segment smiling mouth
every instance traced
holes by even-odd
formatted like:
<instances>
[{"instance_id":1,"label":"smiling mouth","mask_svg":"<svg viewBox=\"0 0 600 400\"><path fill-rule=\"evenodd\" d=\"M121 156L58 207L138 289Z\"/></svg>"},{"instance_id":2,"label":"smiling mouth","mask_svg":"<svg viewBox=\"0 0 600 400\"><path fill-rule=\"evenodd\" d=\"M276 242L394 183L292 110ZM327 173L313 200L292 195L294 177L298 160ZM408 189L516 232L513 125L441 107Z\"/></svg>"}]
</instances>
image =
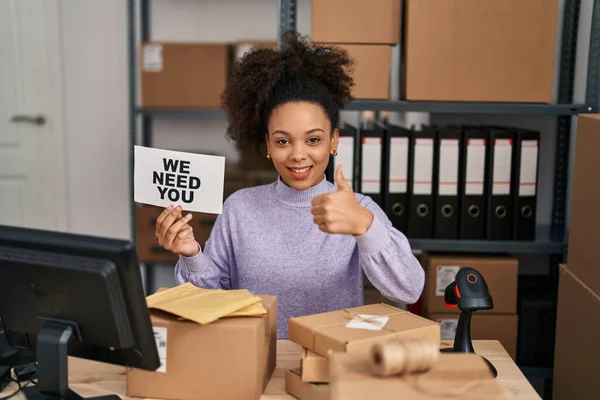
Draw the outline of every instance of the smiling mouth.
<instances>
[{"instance_id":1,"label":"smiling mouth","mask_svg":"<svg viewBox=\"0 0 600 400\"><path fill-rule=\"evenodd\" d=\"M286 167L289 169L293 172L298 173L304 173L308 171L313 167L311 166L307 167L301 168L296 168Z\"/></svg>"}]
</instances>

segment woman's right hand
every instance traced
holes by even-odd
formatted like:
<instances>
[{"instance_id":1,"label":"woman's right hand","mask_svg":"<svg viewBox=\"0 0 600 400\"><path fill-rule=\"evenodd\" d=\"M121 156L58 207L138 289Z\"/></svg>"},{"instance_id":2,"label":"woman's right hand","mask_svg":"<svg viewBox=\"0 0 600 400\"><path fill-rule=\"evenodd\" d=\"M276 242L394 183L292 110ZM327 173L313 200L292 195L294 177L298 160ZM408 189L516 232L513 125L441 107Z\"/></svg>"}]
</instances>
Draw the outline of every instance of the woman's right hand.
<instances>
[{"instance_id":1,"label":"woman's right hand","mask_svg":"<svg viewBox=\"0 0 600 400\"><path fill-rule=\"evenodd\" d=\"M192 257L198 254L200 250L198 242L195 240L192 227L189 224L192 218L192 214L183 215L181 206L174 207L169 205L160 215L157 220L155 234L159 244L164 248L174 253L188 257Z\"/></svg>"}]
</instances>

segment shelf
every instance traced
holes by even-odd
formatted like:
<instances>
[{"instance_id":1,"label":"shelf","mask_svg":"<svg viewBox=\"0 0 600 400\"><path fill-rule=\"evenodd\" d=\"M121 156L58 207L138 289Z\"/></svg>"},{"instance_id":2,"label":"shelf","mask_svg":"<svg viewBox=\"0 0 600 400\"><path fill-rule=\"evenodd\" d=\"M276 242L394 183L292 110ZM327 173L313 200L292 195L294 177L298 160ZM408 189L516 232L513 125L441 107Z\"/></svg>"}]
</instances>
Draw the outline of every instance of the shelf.
<instances>
[{"instance_id":1,"label":"shelf","mask_svg":"<svg viewBox=\"0 0 600 400\"><path fill-rule=\"evenodd\" d=\"M552 104L518 103L498 103L476 102L448 102L426 101L405 101L401 100L397 101L375 100L356 100L347 104L344 109L350 111L368 110L375 111L406 112L454 113L475 114L491 114L536 115L572 115L592 112L592 108L584 104Z\"/></svg>"},{"instance_id":2,"label":"shelf","mask_svg":"<svg viewBox=\"0 0 600 400\"><path fill-rule=\"evenodd\" d=\"M344 111L358 111L365 110L374 111L407 112L451 113L504 115L547 115L551 116L568 115L573 115L592 112L592 108L584 104L544 104L510 103L442 102L400 101L372 100L356 100L346 104ZM137 108L135 113L147 116L169 116L173 117L180 116L224 116L223 110L217 109L186 109L164 108Z\"/></svg>"}]
</instances>

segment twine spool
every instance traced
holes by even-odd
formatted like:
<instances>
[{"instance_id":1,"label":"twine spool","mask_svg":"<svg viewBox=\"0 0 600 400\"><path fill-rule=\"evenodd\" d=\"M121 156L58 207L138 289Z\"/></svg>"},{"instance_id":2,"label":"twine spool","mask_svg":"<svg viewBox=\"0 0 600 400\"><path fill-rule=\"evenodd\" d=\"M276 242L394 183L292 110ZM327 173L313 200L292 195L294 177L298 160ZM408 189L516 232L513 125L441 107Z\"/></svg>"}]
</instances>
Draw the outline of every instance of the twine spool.
<instances>
[{"instance_id":1,"label":"twine spool","mask_svg":"<svg viewBox=\"0 0 600 400\"><path fill-rule=\"evenodd\" d=\"M374 373L380 376L385 377L396 375L425 372L434 366L438 360L440 355L439 349L436 343L430 339L415 337L394 340L375 344L372 348L371 357L372 369Z\"/></svg>"}]
</instances>

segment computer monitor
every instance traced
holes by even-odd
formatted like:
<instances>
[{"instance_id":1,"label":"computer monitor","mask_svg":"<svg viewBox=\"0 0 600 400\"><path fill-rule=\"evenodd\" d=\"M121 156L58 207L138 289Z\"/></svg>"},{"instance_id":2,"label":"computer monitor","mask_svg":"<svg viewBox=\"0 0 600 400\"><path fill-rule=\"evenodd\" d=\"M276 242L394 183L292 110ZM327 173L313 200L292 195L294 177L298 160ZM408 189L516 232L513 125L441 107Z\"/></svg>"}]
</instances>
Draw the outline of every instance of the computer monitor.
<instances>
[{"instance_id":1,"label":"computer monitor","mask_svg":"<svg viewBox=\"0 0 600 400\"><path fill-rule=\"evenodd\" d=\"M160 365L156 344L146 303L135 249L129 241L6 226L0 225L0 317L10 344L18 348L28 348L36 351L38 366L38 385L22 389L28 399L65 399L82 398L68 388L68 355L98 361L155 371ZM118 396L106 396L101 399L118 399Z\"/></svg>"}]
</instances>

